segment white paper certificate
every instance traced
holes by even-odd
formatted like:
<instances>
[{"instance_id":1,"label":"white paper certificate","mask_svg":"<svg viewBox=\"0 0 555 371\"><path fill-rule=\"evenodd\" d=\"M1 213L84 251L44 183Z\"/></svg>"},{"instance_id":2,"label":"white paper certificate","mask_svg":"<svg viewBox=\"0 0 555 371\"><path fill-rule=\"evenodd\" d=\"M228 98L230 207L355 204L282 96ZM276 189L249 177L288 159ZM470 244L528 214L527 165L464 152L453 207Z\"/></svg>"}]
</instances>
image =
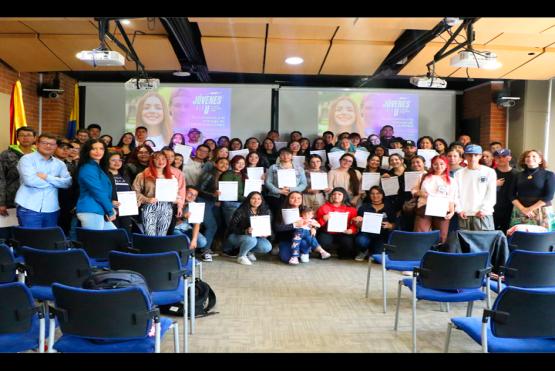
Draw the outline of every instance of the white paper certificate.
<instances>
[{"instance_id":1,"label":"white paper certificate","mask_svg":"<svg viewBox=\"0 0 555 371\"><path fill-rule=\"evenodd\" d=\"M405 156L405 154L403 150L401 149L388 149L388 153L390 157L393 154L397 154L401 156L403 159Z\"/></svg>"},{"instance_id":2,"label":"white paper certificate","mask_svg":"<svg viewBox=\"0 0 555 371\"><path fill-rule=\"evenodd\" d=\"M428 168L432 167L431 166L431 159L439 154L436 151L432 149L418 149L417 152L417 154L425 158L425 166Z\"/></svg>"},{"instance_id":3,"label":"white paper certificate","mask_svg":"<svg viewBox=\"0 0 555 371\"><path fill-rule=\"evenodd\" d=\"M329 188L328 185L328 174L325 172L310 172L311 184L311 189L316 190L323 190Z\"/></svg>"},{"instance_id":4,"label":"white paper certificate","mask_svg":"<svg viewBox=\"0 0 555 371\"><path fill-rule=\"evenodd\" d=\"M264 172L264 168L262 167L247 167L247 175L249 179L255 179L259 180L262 179Z\"/></svg>"},{"instance_id":5,"label":"white paper certificate","mask_svg":"<svg viewBox=\"0 0 555 371\"><path fill-rule=\"evenodd\" d=\"M190 214L188 221L191 224L199 224L203 222L204 218L205 207L205 203L200 203L192 202L188 204L188 210Z\"/></svg>"},{"instance_id":6,"label":"white paper certificate","mask_svg":"<svg viewBox=\"0 0 555 371\"><path fill-rule=\"evenodd\" d=\"M193 149L193 147L186 145L179 144L175 144L174 149L174 153L179 153L183 155L183 158L184 164L188 163L190 159L190 155Z\"/></svg>"},{"instance_id":7,"label":"white paper certificate","mask_svg":"<svg viewBox=\"0 0 555 371\"><path fill-rule=\"evenodd\" d=\"M389 157L387 156L382 156L381 163L381 168L387 170L391 169L390 168L389 163Z\"/></svg>"},{"instance_id":8,"label":"white paper certificate","mask_svg":"<svg viewBox=\"0 0 555 371\"><path fill-rule=\"evenodd\" d=\"M299 208L292 208L290 209L282 209L282 215L284 223L285 224L291 224L301 219L300 217Z\"/></svg>"},{"instance_id":9,"label":"white paper certificate","mask_svg":"<svg viewBox=\"0 0 555 371\"><path fill-rule=\"evenodd\" d=\"M406 192L410 192L413 188L418 186L420 182L421 178L423 174L419 172L409 172L405 171L404 173L405 187L404 191Z\"/></svg>"},{"instance_id":10,"label":"white paper certificate","mask_svg":"<svg viewBox=\"0 0 555 371\"><path fill-rule=\"evenodd\" d=\"M278 182L278 188L289 187L289 188L296 187L297 183L295 169L279 169L277 170Z\"/></svg>"},{"instance_id":11,"label":"white paper certificate","mask_svg":"<svg viewBox=\"0 0 555 371\"><path fill-rule=\"evenodd\" d=\"M385 178L381 178L382 189L384 190L385 196L388 196L397 195L399 190L399 183L398 178L399 177L395 176L393 177Z\"/></svg>"},{"instance_id":12,"label":"white paper certificate","mask_svg":"<svg viewBox=\"0 0 555 371\"><path fill-rule=\"evenodd\" d=\"M305 156L293 156L292 161L294 166L296 166L300 167L304 169L305 167L305 163L306 159Z\"/></svg>"},{"instance_id":13,"label":"white paper certificate","mask_svg":"<svg viewBox=\"0 0 555 371\"><path fill-rule=\"evenodd\" d=\"M349 213L343 212L329 212L329 218L327 222L327 232L344 232L347 230L348 216Z\"/></svg>"},{"instance_id":14,"label":"white paper certificate","mask_svg":"<svg viewBox=\"0 0 555 371\"><path fill-rule=\"evenodd\" d=\"M18 220L16 214L16 208L9 208L8 210L7 208L8 216L0 216L0 227L4 228L5 227L17 226L19 225ZM136 203L136 198L135 200L135 205Z\"/></svg>"},{"instance_id":15,"label":"white paper certificate","mask_svg":"<svg viewBox=\"0 0 555 371\"><path fill-rule=\"evenodd\" d=\"M364 172L362 175L362 190L365 191L369 190L372 187L376 185L380 186L380 173L376 173Z\"/></svg>"},{"instance_id":16,"label":"white paper certificate","mask_svg":"<svg viewBox=\"0 0 555 371\"><path fill-rule=\"evenodd\" d=\"M368 158L370 154L368 151L364 151L358 150L355 153L355 157L357 165L356 166L360 168L366 168L367 162L367 158Z\"/></svg>"},{"instance_id":17,"label":"white paper certificate","mask_svg":"<svg viewBox=\"0 0 555 371\"><path fill-rule=\"evenodd\" d=\"M137 203L137 197L135 191L128 191L124 192L117 192L117 198L119 203L120 201L120 205L118 208L119 216L125 216L138 215L139 213Z\"/></svg>"},{"instance_id":18,"label":"white paper certificate","mask_svg":"<svg viewBox=\"0 0 555 371\"><path fill-rule=\"evenodd\" d=\"M229 161L231 161L235 156L240 155L244 157L246 160L246 157L249 153L249 149L240 149L242 150L229 151Z\"/></svg>"},{"instance_id":19,"label":"white paper certificate","mask_svg":"<svg viewBox=\"0 0 555 371\"><path fill-rule=\"evenodd\" d=\"M174 179L156 179L155 197L158 201L171 202L176 202L178 190L178 183L177 179L173 178Z\"/></svg>"},{"instance_id":20,"label":"white paper certificate","mask_svg":"<svg viewBox=\"0 0 555 371\"><path fill-rule=\"evenodd\" d=\"M441 217L445 217L448 211L449 207L449 200L447 197L437 196L428 195L426 205L425 215Z\"/></svg>"},{"instance_id":21,"label":"white paper certificate","mask_svg":"<svg viewBox=\"0 0 555 371\"><path fill-rule=\"evenodd\" d=\"M260 179L246 179L245 181L244 188L244 192L243 196L246 197L252 192L260 192L262 191L262 187L263 181Z\"/></svg>"},{"instance_id":22,"label":"white paper certificate","mask_svg":"<svg viewBox=\"0 0 555 371\"><path fill-rule=\"evenodd\" d=\"M261 216L250 216L250 223L252 230L251 236L255 237L265 237L271 235L271 230L270 215L265 215Z\"/></svg>"},{"instance_id":23,"label":"white paper certificate","mask_svg":"<svg viewBox=\"0 0 555 371\"><path fill-rule=\"evenodd\" d=\"M383 213L378 213L364 212L361 230L363 232L378 234L380 234L381 230L381 226L383 219Z\"/></svg>"},{"instance_id":24,"label":"white paper certificate","mask_svg":"<svg viewBox=\"0 0 555 371\"><path fill-rule=\"evenodd\" d=\"M331 169L336 169L340 167L340 159L345 153L345 151L336 151L332 152L329 152L328 155L329 164Z\"/></svg>"},{"instance_id":25,"label":"white paper certificate","mask_svg":"<svg viewBox=\"0 0 555 371\"><path fill-rule=\"evenodd\" d=\"M278 151L282 148L283 148L287 147L288 143L289 142L286 142L276 141L275 144L276 151Z\"/></svg>"},{"instance_id":26,"label":"white paper certificate","mask_svg":"<svg viewBox=\"0 0 555 371\"><path fill-rule=\"evenodd\" d=\"M309 154L315 154L319 155L322 159L323 164L325 164L327 160L326 150L313 150L309 152L311 153Z\"/></svg>"},{"instance_id":27,"label":"white paper certificate","mask_svg":"<svg viewBox=\"0 0 555 371\"><path fill-rule=\"evenodd\" d=\"M218 200L221 201L237 201L238 199L238 182L236 181L219 181L218 188L218 189L221 193L219 196Z\"/></svg>"}]
</instances>

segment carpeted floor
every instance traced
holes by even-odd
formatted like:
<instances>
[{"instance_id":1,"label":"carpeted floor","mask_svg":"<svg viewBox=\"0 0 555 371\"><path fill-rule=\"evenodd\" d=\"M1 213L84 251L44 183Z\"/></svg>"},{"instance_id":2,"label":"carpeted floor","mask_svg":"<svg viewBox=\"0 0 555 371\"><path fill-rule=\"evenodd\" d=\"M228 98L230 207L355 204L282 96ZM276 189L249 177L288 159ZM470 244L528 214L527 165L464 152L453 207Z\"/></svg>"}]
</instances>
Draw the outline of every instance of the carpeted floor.
<instances>
[{"instance_id":1,"label":"carpeted floor","mask_svg":"<svg viewBox=\"0 0 555 371\"><path fill-rule=\"evenodd\" d=\"M238 265L234 259L218 256L210 263L203 263L205 281L211 285L217 296L216 315L197 319L196 333L190 337L190 352L365 352L411 352L411 326L410 293L405 287L402 293L399 332L393 331L397 283L402 276L395 272L388 272L388 311L385 315L382 310L380 266L373 264L370 299L364 297L367 263L332 259L325 261L313 258L309 263L292 266L281 263L276 256L267 255L261 257L251 266ZM439 303L419 302L417 306L417 344L419 352L443 352L446 330L449 318L466 314L466 303L451 304L450 312L441 312ZM480 347L463 333L455 330L452 335L450 352L480 352ZM169 332L163 341L162 352L173 352L173 338ZM485 303L475 303L473 316L481 315Z\"/></svg>"}]
</instances>

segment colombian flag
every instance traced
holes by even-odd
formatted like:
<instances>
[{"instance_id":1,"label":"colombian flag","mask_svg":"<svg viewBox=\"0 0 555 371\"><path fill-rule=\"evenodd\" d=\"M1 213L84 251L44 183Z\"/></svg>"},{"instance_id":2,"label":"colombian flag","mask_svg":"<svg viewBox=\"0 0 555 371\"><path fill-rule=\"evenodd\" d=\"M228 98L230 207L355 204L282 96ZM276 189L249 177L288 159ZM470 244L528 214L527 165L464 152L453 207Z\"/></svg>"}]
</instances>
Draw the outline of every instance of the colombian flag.
<instances>
[{"instance_id":1,"label":"colombian flag","mask_svg":"<svg viewBox=\"0 0 555 371\"><path fill-rule=\"evenodd\" d=\"M22 95L22 90L21 83L18 79L13 87L10 103L10 144L17 144L17 140L16 133L17 129L27 126L24 105Z\"/></svg>"},{"instance_id":2,"label":"colombian flag","mask_svg":"<svg viewBox=\"0 0 555 371\"><path fill-rule=\"evenodd\" d=\"M73 106L68 123L68 127L67 138L72 139L76 134L78 128L79 120L79 90L77 82L74 88L74 99Z\"/></svg>"}]
</instances>

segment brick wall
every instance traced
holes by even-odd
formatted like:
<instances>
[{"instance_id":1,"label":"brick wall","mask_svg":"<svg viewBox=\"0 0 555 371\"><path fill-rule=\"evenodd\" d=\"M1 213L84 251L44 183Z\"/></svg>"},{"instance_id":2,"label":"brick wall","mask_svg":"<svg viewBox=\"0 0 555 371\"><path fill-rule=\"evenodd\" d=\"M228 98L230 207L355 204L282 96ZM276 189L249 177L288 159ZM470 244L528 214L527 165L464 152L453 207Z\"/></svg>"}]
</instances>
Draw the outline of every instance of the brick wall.
<instances>
[{"instance_id":1,"label":"brick wall","mask_svg":"<svg viewBox=\"0 0 555 371\"><path fill-rule=\"evenodd\" d=\"M503 83L487 83L464 91L463 98L463 119L471 119L480 118L480 134L479 143L483 148L488 148L491 141L498 141L506 145L506 108L499 108L492 98L495 93L503 89ZM478 138L472 138L475 143Z\"/></svg>"},{"instance_id":2,"label":"brick wall","mask_svg":"<svg viewBox=\"0 0 555 371\"><path fill-rule=\"evenodd\" d=\"M42 131L64 136L67 130L67 122L69 118L73 104L74 88L75 80L64 74L59 75L61 87L65 92L56 99L42 98ZM37 89L39 85L39 73L18 73L0 62L0 93L11 95L13 84L19 79L21 83L23 91L23 98L27 122L28 126L38 130L39 116L39 97L37 93ZM55 73L43 73L43 83L49 83L54 77Z\"/></svg>"}]
</instances>

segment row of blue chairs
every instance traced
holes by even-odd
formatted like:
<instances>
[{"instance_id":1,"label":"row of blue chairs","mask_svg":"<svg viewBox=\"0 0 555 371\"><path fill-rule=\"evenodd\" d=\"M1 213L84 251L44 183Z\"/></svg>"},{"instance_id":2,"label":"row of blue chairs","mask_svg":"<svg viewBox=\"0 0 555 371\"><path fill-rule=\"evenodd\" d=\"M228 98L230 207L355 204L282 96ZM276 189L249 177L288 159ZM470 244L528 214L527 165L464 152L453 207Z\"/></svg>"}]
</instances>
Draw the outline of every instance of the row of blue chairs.
<instances>
[{"instance_id":1,"label":"row of blue chairs","mask_svg":"<svg viewBox=\"0 0 555 371\"><path fill-rule=\"evenodd\" d=\"M384 314L386 310L386 270L412 271L412 278L406 278L399 281L394 330L398 329L399 308L402 286L407 287L412 293L412 350L416 353L416 300L424 300L443 303L458 302L467 302L467 318L471 318L474 301L487 299L486 312L490 313L491 301L490 290L500 293L501 289L515 286L543 290L555 287L555 254L553 250L554 233L516 233L510 243L512 251L507 262L499 267L499 277L490 283L491 263L491 253L486 246L483 252L469 253L446 253L433 250L439 241L438 231L421 233L394 231L391 236L382 253L370 256L366 286L366 297L369 296L370 277L372 260L382 265L383 298ZM543 311L539 308L528 308L532 311ZM459 325L463 330L469 326ZM466 323L464 319L455 323ZM482 292L482 287L486 288L486 293ZM555 337L555 330L550 332ZM451 326L456 326L454 321Z\"/></svg>"}]
</instances>

